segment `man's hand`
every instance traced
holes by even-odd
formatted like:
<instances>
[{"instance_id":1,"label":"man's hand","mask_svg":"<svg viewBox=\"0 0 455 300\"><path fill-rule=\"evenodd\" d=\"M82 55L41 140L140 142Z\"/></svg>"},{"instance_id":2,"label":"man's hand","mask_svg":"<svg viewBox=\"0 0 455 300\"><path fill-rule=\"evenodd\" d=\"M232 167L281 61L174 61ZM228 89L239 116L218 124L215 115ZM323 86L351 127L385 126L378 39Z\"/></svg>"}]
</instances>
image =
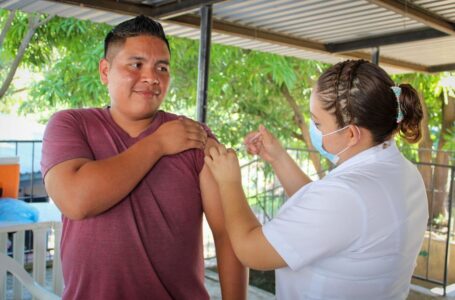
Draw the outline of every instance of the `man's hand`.
<instances>
[{"instance_id":1,"label":"man's hand","mask_svg":"<svg viewBox=\"0 0 455 300\"><path fill-rule=\"evenodd\" d=\"M205 161L215 179L219 185L225 183L241 183L241 175L239 163L235 151L232 149L228 149L222 144L211 147L208 152L209 153L205 157Z\"/></svg>"},{"instance_id":2,"label":"man's hand","mask_svg":"<svg viewBox=\"0 0 455 300\"><path fill-rule=\"evenodd\" d=\"M158 128L155 133L152 134L153 138L157 141L159 151L163 155L170 155L179 153L189 149L196 148L204 149L207 141L207 134L202 125L192 120L183 117L176 120L165 123Z\"/></svg>"}]
</instances>

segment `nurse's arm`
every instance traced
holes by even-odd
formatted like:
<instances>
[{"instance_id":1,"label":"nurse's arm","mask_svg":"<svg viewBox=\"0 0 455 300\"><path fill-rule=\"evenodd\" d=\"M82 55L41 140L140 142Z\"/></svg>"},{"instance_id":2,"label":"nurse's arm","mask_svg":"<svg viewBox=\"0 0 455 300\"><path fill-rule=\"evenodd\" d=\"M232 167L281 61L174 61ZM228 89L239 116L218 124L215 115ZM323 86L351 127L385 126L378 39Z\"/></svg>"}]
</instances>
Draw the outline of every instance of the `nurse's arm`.
<instances>
[{"instance_id":1,"label":"nurse's arm","mask_svg":"<svg viewBox=\"0 0 455 300\"><path fill-rule=\"evenodd\" d=\"M251 154L258 155L266 161L270 163L273 169L284 189L288 197L290 197L302 187L312 180L301 170L299 166L287 152L285 148L281 144L276 137L263 126L261 125L258 132L251 132L245 139L245 144L249 153Z\"/></svg>"},{"instance_id":2,"label":"nurse's arm","mask_svg":"<svg viewBox=\"0 0 455 300\"><path fill-rule=\"evenodd\" d=\"M205 216L213 234L216 250L217 266L220 279L222 298L226 300L241 300L247 298L248 275L248 271L241 263L236 256L233 250L225 225L220 195L217 184L206 164L205 164L199 176L202 201ZM208 138L206 149L218 143L215 140Z\"/></svg>"},{"instance_id":3,"label":"nurse's arm","mask_svg":"<svg viewBox=\"0 0 455 300\"><path fill-rule=\"evenodd\" d=\"M285 191L287 196L290 197L301 188L312 181L300 168L290 155L289 155L285 149L282 154L270 163L275 173L283 187Z\"/></svg>"},{"instance_id":4,"label":"nurse's arm","mask_svg":"<svg viewBox=\"0 0 455 300\"><path fill-rule=\"evenodd\" d=\"M225 225L235 253L242 264L253 269L262 270L270 270L288 266L286 263L265 237L262 230L262 226L259 222L249 206L242 188L241 183L221 183L219 187L222 203L225 221Z\"/></svg>"}]
</instances>

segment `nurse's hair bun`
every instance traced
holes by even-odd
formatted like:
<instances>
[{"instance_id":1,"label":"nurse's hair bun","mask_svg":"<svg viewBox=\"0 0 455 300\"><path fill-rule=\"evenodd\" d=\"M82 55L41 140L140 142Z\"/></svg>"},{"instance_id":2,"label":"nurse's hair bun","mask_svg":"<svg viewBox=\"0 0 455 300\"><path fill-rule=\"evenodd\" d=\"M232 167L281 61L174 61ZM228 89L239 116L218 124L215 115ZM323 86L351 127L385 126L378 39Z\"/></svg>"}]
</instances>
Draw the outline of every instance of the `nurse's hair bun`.
<instances>
[{"instance_id":1,"label":"nurse's hair bun","mask_svg":"<svg viewBox=\"0 0 455 300\"><path fill-rule=\"evenodd\" d=\"M387 73L380 67L365 60L347 60L334 65L324 72L318 80L315 88L318 98L323 104L323 108L334 115L339 128L351 124L368 129L371 133L376 144L381 143L391 138L394 134L399 132L404 139L411 143L417 143L422 136L420 126L423 116L422 106L418 94L410 84L400 84L402 91L400 97L400 108L404 117L397 123L398 108L396 97L391 87L395 85Z\"/></svg>"}]
</instances>

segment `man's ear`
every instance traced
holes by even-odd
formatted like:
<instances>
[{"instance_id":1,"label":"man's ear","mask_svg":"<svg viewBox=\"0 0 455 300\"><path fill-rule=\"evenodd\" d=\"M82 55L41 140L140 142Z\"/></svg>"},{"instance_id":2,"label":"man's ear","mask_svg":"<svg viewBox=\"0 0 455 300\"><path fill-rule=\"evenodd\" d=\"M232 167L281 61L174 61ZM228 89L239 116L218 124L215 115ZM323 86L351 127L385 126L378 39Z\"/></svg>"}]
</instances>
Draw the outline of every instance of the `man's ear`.
<instances>
[{"instance_id":1,"label":"man's ear","mask_svg":"<svg viewBox=\"0 0 455 300\"><path fill-rule=\"evenodd\" d=\"M104 58L100 60L99 65L99 69L100 79L103 84L107 84L108 82L109 63L108 60Z\"/></svg>"}]
</instances>

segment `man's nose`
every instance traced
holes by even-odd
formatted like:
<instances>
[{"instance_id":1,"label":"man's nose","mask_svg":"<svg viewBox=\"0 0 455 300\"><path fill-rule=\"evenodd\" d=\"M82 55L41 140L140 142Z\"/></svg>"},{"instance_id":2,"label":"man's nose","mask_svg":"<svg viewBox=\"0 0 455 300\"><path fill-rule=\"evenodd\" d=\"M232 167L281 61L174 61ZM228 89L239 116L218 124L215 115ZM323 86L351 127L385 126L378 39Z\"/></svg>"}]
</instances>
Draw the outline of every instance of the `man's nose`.
<instances>
[{"instance_id":1,"label":"man's nose","mask_svg":"<svg viewBox=\"0 0 455 300\"><path fill-rule=\"evenodd\" d=\"M141 81L146 83L153 84L159 83L158 76L158 75L155 69L153 68L143 68L141 74Z\"/></svg>"}]
</instances>

